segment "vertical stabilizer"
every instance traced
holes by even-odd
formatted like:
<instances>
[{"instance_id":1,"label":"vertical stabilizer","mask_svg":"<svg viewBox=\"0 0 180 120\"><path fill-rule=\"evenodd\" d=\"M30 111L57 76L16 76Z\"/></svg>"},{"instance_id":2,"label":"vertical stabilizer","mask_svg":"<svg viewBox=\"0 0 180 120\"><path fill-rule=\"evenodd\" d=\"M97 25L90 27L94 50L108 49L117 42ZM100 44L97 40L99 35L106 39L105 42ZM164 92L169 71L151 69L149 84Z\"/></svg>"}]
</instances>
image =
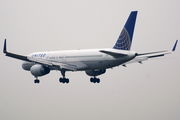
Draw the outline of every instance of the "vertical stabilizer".
<instances>
[{"instance_id":1,"label":"vertical stabilizer","mask_svg":"<svg viewBox=\"0 0 180 120\"><path fill-rule=\"evenodd\" d=\"M134 29L136 20L137 12L138 11L132 11L130 15L129 16L128 20L127 20L125 25L122 31L121 32L121 33L114 47L112 48L116 49L125 50L130 50L132 42Z\"/></svg>"}]
</instances>

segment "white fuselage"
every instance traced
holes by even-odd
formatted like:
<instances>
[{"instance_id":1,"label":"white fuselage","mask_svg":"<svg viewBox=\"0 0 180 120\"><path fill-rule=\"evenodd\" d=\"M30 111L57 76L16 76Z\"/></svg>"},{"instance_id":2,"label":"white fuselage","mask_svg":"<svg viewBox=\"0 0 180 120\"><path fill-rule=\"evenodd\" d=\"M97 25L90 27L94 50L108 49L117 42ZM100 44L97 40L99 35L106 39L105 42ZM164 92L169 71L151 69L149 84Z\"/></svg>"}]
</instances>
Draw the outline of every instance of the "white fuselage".
<instances>
[{"instance_id":1,"label":"white fuselage","mask_svg":"<svg viewBox=\"0 0 180 120\"><path fill-rule=\"evenodd\" d=\"M42 52L38 52L32 53L28 55L28 59L33 59L33 58L45 61L49 63L57 64L67 64L72 66L72 65L76 66L77 71L88 70L105 69L114 67L122 64L134 58L135 56L135 52L131 51L119 50L113 49L107 48L109 49L96 49L78 50L72 50L60 51ZM126 54L127 56L116 58L112 56L105 53L100 52L100 50L104 50L113 52L117 53ZM31 65L27 62L26 62L22 64L25 66L28 64ZM51 69L52 70L54 70L53 66Z\"/></svg>"}]
</instances>

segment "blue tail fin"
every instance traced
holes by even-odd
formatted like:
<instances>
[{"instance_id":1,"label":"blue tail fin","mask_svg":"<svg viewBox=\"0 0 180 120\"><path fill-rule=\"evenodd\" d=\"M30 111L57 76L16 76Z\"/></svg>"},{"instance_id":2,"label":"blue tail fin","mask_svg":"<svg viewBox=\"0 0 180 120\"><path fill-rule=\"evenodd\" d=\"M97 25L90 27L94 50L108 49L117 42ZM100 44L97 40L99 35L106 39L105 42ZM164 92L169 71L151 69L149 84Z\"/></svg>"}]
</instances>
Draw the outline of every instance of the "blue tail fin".
<instances>
[{"instance_id":1,"label":"blue tail fin","mask_svg":"<svg viewBox=\"0 0 180 120\"><path fill-rule=\"evenodd\" d=\"M134 29L136 20L137 12L138 11L132 11L131 14L130 14L128 19L122 31L121 32L121 33L114 47L112 48L116 49L125 50L130 50L133 36Z\"/></svg>"}]
</instances>

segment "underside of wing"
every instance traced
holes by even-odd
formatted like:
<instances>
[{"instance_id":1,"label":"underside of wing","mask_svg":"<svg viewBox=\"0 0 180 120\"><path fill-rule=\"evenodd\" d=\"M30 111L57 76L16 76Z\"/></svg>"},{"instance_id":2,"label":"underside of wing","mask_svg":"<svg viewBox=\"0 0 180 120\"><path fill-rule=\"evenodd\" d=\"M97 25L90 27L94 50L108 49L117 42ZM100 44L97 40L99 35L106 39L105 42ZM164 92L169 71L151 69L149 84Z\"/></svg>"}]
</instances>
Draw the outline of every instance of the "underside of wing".
<instances>
[{"instance_id":1,"label":"underside of wing","mask_svg":"<svg viewBox=\"0 0 180 120\"><path fill-rule=\"evenodd\" d=\"M142 57L137 57L132 60L129 61L122 65L125 66L126 64L135 63L142 63L142 61L144 61L148 60L148 57L144 56Z\"/></svg>"},{"instance_id":2,"label":"underside of wing","mask_svg":"<svg viewBox=\"0 0 180 120\"><path fill-rule=\"evenodd\" d=\"M29 57L31 58L27 58L32 62L36 62L34 63L43 64L41 65L52 67L57 70L62 70L63 69L71 71L76 71L77 69L78 68L74 65L69 64L55 61L50 61L42 59L33 58Z\"/></svg>"}]
</instances>

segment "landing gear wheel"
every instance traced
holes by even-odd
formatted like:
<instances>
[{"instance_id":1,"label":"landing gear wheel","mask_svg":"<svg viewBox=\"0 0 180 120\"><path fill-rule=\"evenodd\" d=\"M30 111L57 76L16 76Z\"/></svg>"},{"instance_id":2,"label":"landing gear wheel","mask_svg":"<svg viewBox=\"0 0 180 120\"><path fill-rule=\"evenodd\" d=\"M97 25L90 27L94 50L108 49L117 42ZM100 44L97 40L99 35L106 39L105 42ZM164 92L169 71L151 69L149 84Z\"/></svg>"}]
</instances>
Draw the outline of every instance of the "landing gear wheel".
<instances>
[{"instance_id":1,"label":"landing gear wheel","mask_svg":"<svg viewBox=\"0 0 180 120\"><path fill-rule=\"evenodd\" d=\"M100 79L98 77L96 81L98 83L100 83Z\"/></svg>"},{"instance_id":2,"label":"landing gear wheel","mask_svg":"<svg viewBox=\"0 0 180 120\"><path fill-rule=\"evenodd\" d=\"M96 78L94 78L93 81L93 83L96 83Z\"/></svg>"},{"instance_id":3,"label":"landing gear wheel","mask_svg":"<svg viewBox=\"0 0 180 120\"><path fill-rule=\"evenodd\" d=\"M37 79L34 80L35 85L36 83L40 83L41 82Z\"/></svg>"},{"instance_id":4,"label":"landing gear wheel","mask_svg":"<svg viewBox=\"0 0 180 120\"><path fill-rule=\"evenodd\" d=\"M62 83L64 84L66 82L65 79L64 77Z\"/></svg>"},{"instance_id":5,"label":"landing gear wheel","mask_svg":"<svg viewBox=\"0 0 180 120\"><path fill-rule=\"evenodd\" d=\"M100 83L100 79L98 78L90 78L90 82L95 83Z\"/></svg>"},{"instance_id":6,"label":"landing gear wheel","mask_svg":"<svg viewBox=\"0 0 180 120\"><path fill-rule=\"evenodd\" d=\"M63 81L62 78L59 78L59 82L61 83Z\"/></svg>"},{"instance_id":7,"label":"landing gear wheel","mask_svg":"<svg viewBox=\"0 0 180 120\"><path fill-rule=\"evenodd\" d=\"M93 82L93 78L90 78L90 82Z\"/></svg>"},{"instance_id":8,"label":"landing gear wheel","mask_svg":"<svg viewBox=\"0 0 180 120\"><path fill-rule=\"evenodd\" d=\"M61 83L69 83L69 79L67 78L60 78L59 81Z\"/></svg>"},{"instance_id":9,"label":"landing gear wheel","mask_svg":"<svg viewBox=\"0 0 180 120\"><path fill-rule=\"evenodd\" d=\"M66 83L69 83L69 79L66 79Z\"/></svg>"}]
</instances>

